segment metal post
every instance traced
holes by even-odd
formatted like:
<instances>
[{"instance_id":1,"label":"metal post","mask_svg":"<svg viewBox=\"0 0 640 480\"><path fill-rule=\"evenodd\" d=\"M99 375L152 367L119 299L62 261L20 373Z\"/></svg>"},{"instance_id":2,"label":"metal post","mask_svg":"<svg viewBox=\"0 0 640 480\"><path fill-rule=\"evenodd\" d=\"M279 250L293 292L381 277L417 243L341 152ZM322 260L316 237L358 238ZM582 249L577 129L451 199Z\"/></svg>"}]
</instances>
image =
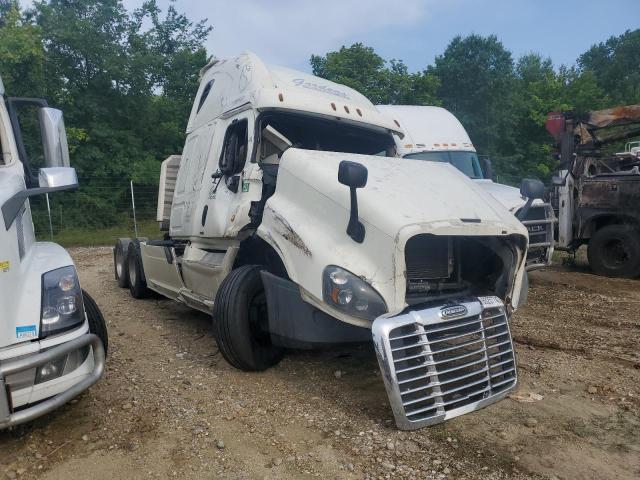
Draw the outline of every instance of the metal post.
<instances>
[{"instance_id":1,"label":"metal post","mask_svg":"<svg viewBox=\"0 0 640 480\"><path fill-rule=\"evenodd\" d=\"M45 195L49 221L50 233L50 237L53 241L53 229L52 224L51 211L48 193L46 194Z\"/></svg>"},{"instance_id":2,"label":"metal post","mask_svg":"<svg viewBox=\"0 0 640 480\"><path fill-rule=\"evenodd\" d=\"M134 225L135 237L138 238L138 233L136 216L135 203L133 184L132 180L131 179L130 184L131 194L132 206Z\"/></svg>"}]
</instances>

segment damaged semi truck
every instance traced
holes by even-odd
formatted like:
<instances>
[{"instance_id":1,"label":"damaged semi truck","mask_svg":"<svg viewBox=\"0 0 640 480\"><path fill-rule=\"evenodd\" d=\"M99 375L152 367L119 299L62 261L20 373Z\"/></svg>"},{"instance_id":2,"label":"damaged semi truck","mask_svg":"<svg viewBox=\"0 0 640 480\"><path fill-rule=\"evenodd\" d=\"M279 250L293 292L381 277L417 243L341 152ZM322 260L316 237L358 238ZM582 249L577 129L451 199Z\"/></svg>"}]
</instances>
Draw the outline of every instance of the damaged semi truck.
<instances>
[{"instance_id":1,"label":"damaged semi truck","mask_svg":"<svg viewBox=\"0 0 640 480\"><path fill-rule=\"evenodd\" d=\"M29 197L78 188L75 169L70 167L65 128L60 110L49 108L43 99L7 97L0 79L0 204L2 221L0 225L0 430L26 422L58 408L98 381L104 370L107 341L106 325L97 304L80 286L76 270L69 254L59 245L49 242L36 242L30 206ZM35 155L28 155L20 123L22 107L37 108L44 155L44 168L36 168Z\"/></svg>"},{"instance_id":2,"label":"damaged semi truck","mask_svg":"<svg viewBox=\"0 0 640 480\"><path fill-rule=\"evenodd\" d=\"M157 219L166 232L164 240L119 239L114 249L116 277L137 299L153 291L212 315L215 337L225 359L238 369L261 371L279 362L286 348L307 348L340 343L373 342L398 428L411 429L436 423L495 402L514 388L518 379L508 320L520 300L528 242L527 229L485 190L448 164L387 157L395 150L393 134L404 135L399 125L378 112L372 103L352 89L303 73L266 64L249 52L228 60L212 62L204 68L187 128L187 139L181 156L172 156L162 163Z\"/></svg>"}]
</instances>

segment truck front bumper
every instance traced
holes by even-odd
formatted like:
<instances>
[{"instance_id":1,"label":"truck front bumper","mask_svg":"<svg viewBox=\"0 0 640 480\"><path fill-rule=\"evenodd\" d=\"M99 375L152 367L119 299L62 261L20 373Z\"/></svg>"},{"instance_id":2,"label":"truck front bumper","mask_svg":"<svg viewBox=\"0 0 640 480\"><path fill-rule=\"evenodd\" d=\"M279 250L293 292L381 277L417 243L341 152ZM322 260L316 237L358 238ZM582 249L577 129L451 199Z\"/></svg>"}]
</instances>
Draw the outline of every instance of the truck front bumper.
<instances>
[{"instance_id":1,"label":"truck front bumper","mask_svg":"<svg viewBox=\"0 0 640 480\"><path fill-rule=\"evenodd\" d=\"M36 354L22 357L17 359L0 362L0 430L26 422L48 413L60 407L97 382L103 374L105 363L105 352L101 341L96 335L87 333L79 337ZM88 346L92 347L94 368L90 374L64 391L35 405L27 407L18 411L13 411L11 403L11 393L6 381L7 377L21 372L42 366L74 351Z\"/></svg>"},{"instance_id":2,"label":"truck front bumper","mask_svg":"<svg viewBox=\"0 0 640 480\"><path fill-rule=\"evenodd\" d=\"M410 310L393 317L380 317L374 321L372 331L377 356L397 426L403 430L410 430L437 423L478 409L500 400L516 387L517 377L514 351L505 306L498 297L462 298L420 310Z\"/></svg>"},{"instance_id":3,"label":"truck front bumper","mask_svg":"<svg viewBox=\"0 0 640 480\"><path fill-rule=\"evenodd\" d=\"M529 271L539 269L551 265L554 248L554 233L556 220L552 206L548 203L534 204L529 210L526 216L521 221L527 229L529 237L529 243L526 262L526 269Z\"/></svg>"}]
</instances>

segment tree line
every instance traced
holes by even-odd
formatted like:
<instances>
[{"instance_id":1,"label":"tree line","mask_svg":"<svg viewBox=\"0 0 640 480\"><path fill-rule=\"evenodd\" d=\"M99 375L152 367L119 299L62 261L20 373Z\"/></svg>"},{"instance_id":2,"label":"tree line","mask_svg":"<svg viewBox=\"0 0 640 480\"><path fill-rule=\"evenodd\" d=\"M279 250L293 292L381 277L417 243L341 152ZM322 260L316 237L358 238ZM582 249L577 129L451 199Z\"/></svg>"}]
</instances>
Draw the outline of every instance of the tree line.
<instances>
[{"instance_id":1,"label":"tree line","mask_svg":"<svg viewBox=\"0 0 640 480\"><path fill-rule=\"evenodd\" d=\"M552 60L532 52L515 59L494 34L484 37L479 35L455 36L442 54L437 56L433 64L416 73L410 73L401 59L386 61L371 48L359 43L321 56L312 55L311 63L313 74L354 87L377 104L433 105L446 107L463 123L479 153L492 157L496 174L514 183L526 176L548 180L556 166L551 138L544 128L547 112L572 110L577 113L619 105L640 103L640 28L611 38L590 48L577 58L575 65L554 68Z\"/></svg>"},{"instance_id":2,"label":"tree line","mask_svg":"<svg viewBox=\"0 0 640 480\"><path fill-rule=\"evenodd\" d=\"M89 210L93 224L112 224L118 220L117 197L128 195L125 180L132 179L138 184L154 185L157 181L160 162L170 154L181 152L190 107L197 88L199 70L210 58L204 44L212 28L206 20L194 21L171 5L163 12L154 0L146 0L141 7L128 12L120 0L36 0L31 8L21 9L16 0L0 0L0 73L10 96L46 97L50 104L64 110L72 161L84 183L80 191L65 197L71 222L86 223ZM525 175L546 180L555 167L550 138L544 130L545 113L556 110L585 111L622 104L640 103L640 29L609 38L580 55L574 65L554 68L551 60L533 52L516 59L495 36L456 36L434 62L418 72L410 72L402 60L385 60L371 48L359 43L309 59L311 68L316 75L353 87L377 103L440 105L452 111L466 127L479 153L491 156L498 176L516 182ZM122 192L106 194L102 184L115 179L123 179Z\"/></svg>"}]
</instances>

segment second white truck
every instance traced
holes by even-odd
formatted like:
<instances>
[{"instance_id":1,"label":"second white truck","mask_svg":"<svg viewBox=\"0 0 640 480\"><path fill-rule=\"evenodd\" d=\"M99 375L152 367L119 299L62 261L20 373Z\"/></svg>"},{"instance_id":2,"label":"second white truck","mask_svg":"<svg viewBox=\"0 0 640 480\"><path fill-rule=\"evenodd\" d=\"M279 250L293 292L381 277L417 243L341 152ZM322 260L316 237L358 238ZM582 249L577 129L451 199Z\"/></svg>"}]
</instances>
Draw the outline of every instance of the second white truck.
<instances>
[{"instance_id":1,"label":"second white truck","mask_svg":"<svg viewBox=\"0 0 640 480\"><path fill-rule=\"evenodd\" d=\"M517 188L494 182L492 178L492 169L489 159L479 158L470 137L461 123L453 114L444 108L431 106L393 105L377 105L378 110L389 115L401 125L405 134L404 138L395 136L398 154L404 158L416 160L443 162L451 164L471 179L500 202L526 225L529 236L529 248L527 258L527 270L534 270L551 264L554 245L554 229L555 217L551 204L537 198L528 206L528 198ZM544 188L538 183L538 188Z\"/></svg>"},{"instance_id":2,"label":"second white truck","mask_svg":"<svg viewBox=\"0 0 640 480\"><path fill-rule=\"evenodd\" d=\"M212 315L217 343L227 362L243 370L263 370L279 362L286 348L306 348L338 343L373 341L397 425L405 430L436 423L495 402L514 388L517 380L515 358L508 322L522 295L528 239L526 228L483 188L447 163L420 162L388 157L395 152L394 134L403 136L401 126L378 112L372 103L352 89L303 73L266 64L250 52L228 60L213 62L204 68L187 128L187 139L181 156L170 156L162 165L157 221L166 232L164 240L120 239L114 250L116 277L137 298L155 292Z\"/></svg>"}]
</instances>

